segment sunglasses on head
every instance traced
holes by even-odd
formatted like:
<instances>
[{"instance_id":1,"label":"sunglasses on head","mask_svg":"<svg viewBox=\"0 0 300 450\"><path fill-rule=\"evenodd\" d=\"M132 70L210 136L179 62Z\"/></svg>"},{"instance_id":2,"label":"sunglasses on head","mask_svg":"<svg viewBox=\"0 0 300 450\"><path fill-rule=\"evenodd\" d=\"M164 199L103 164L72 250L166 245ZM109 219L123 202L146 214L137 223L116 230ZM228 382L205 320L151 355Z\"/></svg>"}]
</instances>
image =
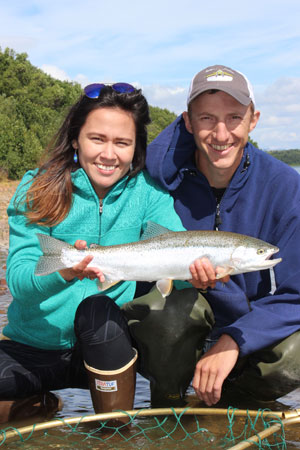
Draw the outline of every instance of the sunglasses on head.
<instances>
[{"instance_id":1,"label":"sunglasses on head","mask_svg":"<svg viewBox=\"0 0 300 450\"><path fill-rule=\"evenodd\" d=\"M127 83L119 82L118 83L110 84L97 83L91 84L85 87L84 90L85 95L89 98L90 98L94 99L99 97L100 93L103 88L108 86L118 93L129 93L134 91L136 89L131 85Z\"/></svg>"}]
</instances>

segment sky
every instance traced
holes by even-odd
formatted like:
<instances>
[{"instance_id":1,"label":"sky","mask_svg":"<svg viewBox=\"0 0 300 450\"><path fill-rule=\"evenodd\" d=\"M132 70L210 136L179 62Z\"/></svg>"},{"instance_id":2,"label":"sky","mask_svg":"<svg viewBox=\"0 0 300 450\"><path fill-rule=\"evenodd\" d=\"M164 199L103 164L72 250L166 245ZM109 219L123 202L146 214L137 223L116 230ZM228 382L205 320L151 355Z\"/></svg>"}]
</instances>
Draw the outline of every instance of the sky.
<instances>
[{"instance_id":1,"label":"sky","mask_svg":"<svg viewBox=\"0 0 300 450\"><path fill-rule=\"evenodd\" d=\"M222 64L245 73L253 85L257 109L261 112L261 118L251 136L262 148L267 150L300 148L300 0L253 0L249 1L223 0L204 1L200 0L104 0L0 0L0 46L3 51L7 46L18 53L27 52L30 63L56 78L79 82L82 86L94 82L129 82L142 89L150 105L162 107L179 114L186 109L186 98L191 79L198 72L209 65Z\"/></svg>"}]
</instances>

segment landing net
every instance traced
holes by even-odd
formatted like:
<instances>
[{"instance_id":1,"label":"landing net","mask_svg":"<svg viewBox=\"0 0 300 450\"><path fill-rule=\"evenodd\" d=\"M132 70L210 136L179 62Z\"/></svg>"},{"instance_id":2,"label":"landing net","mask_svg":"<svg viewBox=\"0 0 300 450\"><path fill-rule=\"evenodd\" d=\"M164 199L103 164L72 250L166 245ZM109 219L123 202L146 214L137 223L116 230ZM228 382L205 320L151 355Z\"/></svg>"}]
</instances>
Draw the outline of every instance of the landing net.
<instances>
[{"instance_id":1,"label":"landing net","mask_svg":"<svg viewBox=\"0 0 300 450\"><path fill-rule=\"evenodd\" d=\"M77 417L55 419L48 422L36 423L32 425L23 427L10 426L0 430L0 446L6 447L10 449L42 449L46 448L79 449L127 449L134 448L153 449L157 448L166 449L186 450L196 448L203 450L218 449L242 450L247 448L288 450L285 435L285 429L288 425L300 423L300 410L282 412L267 410L241 410L230 407L226 409L200 408L166 408L125 411ZM125 418L125 423L121 423L116 420Z\"/></svg>"}]
</instances>

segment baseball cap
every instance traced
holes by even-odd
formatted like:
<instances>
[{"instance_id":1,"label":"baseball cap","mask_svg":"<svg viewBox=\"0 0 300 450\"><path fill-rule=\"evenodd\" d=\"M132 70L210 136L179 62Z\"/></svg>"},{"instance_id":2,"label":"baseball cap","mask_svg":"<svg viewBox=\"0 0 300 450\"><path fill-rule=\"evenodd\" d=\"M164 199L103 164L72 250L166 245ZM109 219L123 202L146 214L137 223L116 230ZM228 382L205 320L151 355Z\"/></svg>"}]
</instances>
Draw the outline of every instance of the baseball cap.
<instances>
[{"instance_id":1,"label":"baseball cap","mask_svg":"<svg viewBox=\"0 0 300 450\"><path fill-rule=\"evenodd\" d=\"M230 95L243 105L248 106L252 101L255 106L253 90L252 86L246 76L240 72L222 65L216 65L205 68L194 76L190 85L187 101L187 105L200 94L208 90L215 89L223 91Z\"/></svg>"}]
</instances>

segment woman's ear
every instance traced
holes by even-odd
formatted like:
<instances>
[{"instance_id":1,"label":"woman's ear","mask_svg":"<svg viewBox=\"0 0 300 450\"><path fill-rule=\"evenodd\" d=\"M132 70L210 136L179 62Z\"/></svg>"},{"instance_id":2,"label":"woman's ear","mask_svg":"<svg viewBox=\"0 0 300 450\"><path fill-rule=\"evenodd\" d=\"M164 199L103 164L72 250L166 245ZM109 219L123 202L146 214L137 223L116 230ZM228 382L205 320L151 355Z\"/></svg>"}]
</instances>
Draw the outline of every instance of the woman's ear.
<instances>
[{"instance_id":1,"label":"woman's ear","mask_svg":"<svg viewBox=\"0 0 300 450\"><path fill-rule=\"evenodd\" d=\"M72 140L72 146L76 151L78 148L78 144L77 140L73 139L75 140Z\"/></svg>"}]
</instances>

